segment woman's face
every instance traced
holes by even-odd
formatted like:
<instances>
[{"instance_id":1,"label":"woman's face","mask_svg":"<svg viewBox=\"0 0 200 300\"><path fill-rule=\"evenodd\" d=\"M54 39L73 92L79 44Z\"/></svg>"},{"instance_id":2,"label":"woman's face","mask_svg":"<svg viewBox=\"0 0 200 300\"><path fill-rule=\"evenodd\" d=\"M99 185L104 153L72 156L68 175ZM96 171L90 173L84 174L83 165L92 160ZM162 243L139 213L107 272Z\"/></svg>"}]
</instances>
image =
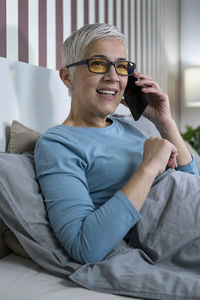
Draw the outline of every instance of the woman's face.
<instances>
[{"instance_id":1,"label":"woman's face","mask_svg":"<svg viewBox=\"0 0 200 300\"><path fill-rule=\"evenodd\" d=\"M107 74L98 74L92 73L88 70L88 66L85 64L76 67L73 78L71 91L72 99L72 109L79 117L83 116L85 117L104 118L108 115L114 113L121 100L123 97L124 92L127 82L127 76L121 76L116 73L114 66L111 66ZM113 39L107 39L103 40L97 40L89 44L87 48L83 59L86 59L97 56L102 56L107 59L114 62L120 59L126 59L126 50L124 45L122 41ZM109 92L113 90L113 93Z\"/></svg>"}]
</instances>

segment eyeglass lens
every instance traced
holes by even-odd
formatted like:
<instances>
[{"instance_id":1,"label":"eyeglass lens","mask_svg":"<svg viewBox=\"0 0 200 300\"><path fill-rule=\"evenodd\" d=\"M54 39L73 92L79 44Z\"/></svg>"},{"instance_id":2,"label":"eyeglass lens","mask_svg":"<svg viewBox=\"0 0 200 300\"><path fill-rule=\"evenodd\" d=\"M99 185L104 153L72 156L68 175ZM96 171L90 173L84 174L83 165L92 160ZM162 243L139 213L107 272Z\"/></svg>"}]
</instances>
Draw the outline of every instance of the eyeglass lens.
<instances>
[{"instance_id":1,"label":"eyeglass lens","mask_svg":"<svg viewBox=\"0 0 200 300\"><path fill-rule=\"evenodd\" d=\"M94 73L104 73L108 72L110 66L110 62L106 60L102 59L98 59L94 58L96 59L90 59L89 62L89 70ZM130 62L126 61L120 61L115 63L117 73L120 75L126 75L126 76L133 73L134 69L134 64Z\"/></svg>"}]
</instances>

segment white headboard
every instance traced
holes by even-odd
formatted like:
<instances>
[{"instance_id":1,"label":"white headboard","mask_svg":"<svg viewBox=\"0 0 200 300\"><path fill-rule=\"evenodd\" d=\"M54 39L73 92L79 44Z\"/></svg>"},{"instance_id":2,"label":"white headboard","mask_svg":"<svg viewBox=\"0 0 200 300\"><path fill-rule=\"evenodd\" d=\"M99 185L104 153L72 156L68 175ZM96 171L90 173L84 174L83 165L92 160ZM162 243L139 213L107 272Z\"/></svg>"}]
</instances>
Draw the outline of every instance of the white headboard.
<instances>
[{"instance_id":1,"label":"white headboard","mask_svg":"<svg viewBox=\"0 0 200 300\"><path fill-rule=\"evenodd\" d=\"M51 70L20 62L16 62L5 58L0 58L0 151L5 151L6 137L5 133L10 131L5 129L9 127L14 119L20 121L25 125L40 132L44 132L49 127L61 123L65 119L69 112L70 106L70 98L67 89L61 81L59 77L58 71Z\"/></svg>"},{"instance_id":2,"label":"white headboard","mask_svg":"<svg viewBox=\"0 0 200 300\"><path fill-rule=\"evenodd\" d=\"M62 123L66 118L69 112L71 103L70 97L67 89L60 79L58 71L48 69L20 62L16 62L5 58L0 58L0 151L5 151L6 141L9 135L9 127L13 120L17 120L27 126L42 133L49 127ZM120 104L116 112L120 114L130 114L129 110Z\"/></svg>"}]
</instances>

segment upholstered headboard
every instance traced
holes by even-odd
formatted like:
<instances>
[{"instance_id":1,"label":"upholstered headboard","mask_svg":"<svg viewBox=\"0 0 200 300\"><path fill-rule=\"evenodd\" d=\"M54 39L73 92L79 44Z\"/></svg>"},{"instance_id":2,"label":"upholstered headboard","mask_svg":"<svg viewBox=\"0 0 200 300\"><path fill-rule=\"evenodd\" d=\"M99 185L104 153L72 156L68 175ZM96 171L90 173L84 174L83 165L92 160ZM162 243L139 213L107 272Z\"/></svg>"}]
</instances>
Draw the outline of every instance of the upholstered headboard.
<instances>
[{"instance_id":1,"label":"upholstered headboard","mask_svg":"<svg viewBox=\"0 0 200 300\"><path fill-rule=\"evenodd\" d=\"M14 119L19 121L31 128L41 132L53 125L62 122L66 117L70 108L70 98L67 89L60 80L58 71L51 70L20 62L16 62L5 58L0 58L0 83L1 87L0 106L0 150L4 152L6 143L6 135L10 135L8 129Z\"/></svg>"}]
</instances>

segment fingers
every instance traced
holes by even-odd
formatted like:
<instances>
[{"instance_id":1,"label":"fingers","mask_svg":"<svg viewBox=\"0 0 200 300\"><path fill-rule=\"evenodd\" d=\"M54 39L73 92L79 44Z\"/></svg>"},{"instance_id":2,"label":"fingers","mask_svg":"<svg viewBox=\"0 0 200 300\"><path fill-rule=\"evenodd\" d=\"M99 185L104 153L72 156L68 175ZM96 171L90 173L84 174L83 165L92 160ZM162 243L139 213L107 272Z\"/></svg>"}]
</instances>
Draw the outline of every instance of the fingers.
<instances>
[{"instance_id":1,"label":"fingers","mask_svg":"<svg viewBox=\"0 0 200 300\"><path fill-rule=\"evenodd\" d=\"M171 158L173 157L170 157L170 158L167 165L168 165L168 167L173 169L177 167L178 166L177 163L176 157Z\"/></svg>"},{"instance_id":2,"label":"fingers","mask_svg":"<svg viewBox=\"0 0 200 300\"><path fill-rule=\"evenodd\" d=\"M159 85L154 81L149 79L142 79L137 81L134 83L138 86L144 87L145 88L149 87L157 89L160 89Z\"/></svg>"},{"instance_id":3,"label":"fingers","mask_svg":"<svg viewBox=\"0 0 200 300\"><path fill-rule=\"evenodd\" d=\"M169 158L168 163L167 165L171 168L176 168L178 166L177 161L177 149L174 145L169 142L172 148L171 149L171 154Z\"/></svg>"},{"instance_id":4,"label":"fingers","mask_svg":"<svg viewBox=\"0 0 200 300\"><path fill-rule=\"evenodd\" d=\"M135 82L136 85L141 87L144 88L152 88L161 90L158 84L150 77L149 76L137 73L137 77L135 76L135 72L134 74L134 78L135 77L139 79Z\"/></svg>"},{"instance_id":5,"label":"fingers","mask_svg":"<svg viewBox=\"0 0 200 300\"><path fill-rule=\"evenodd\" d=\"M167 119L171 119L170 107L169 98L167 94L159 87L158 83L154 81L151 77L140 73L134 72L133 75L137 80L135 81L135 85L139 87L140 87L141 91L146 95L149 102L149 104L146 108L143 114L143 115L154 123L160 126L159 124L163 124Z\"/></svg>"},{"instance_id":6,"label":"fingers","mask_svg":"<svg viewBox=\"0 0 200 300\"><path fill-rule=\"evenodd\" d=\"M177 167L177 159L176 161L177 154L177 150L175 146L167 140L162 138L156 137L151 137L145 141L143 158L144 162L149 163L154 168L158 170L158 174L162 173L165 170L166 166L173 168Z\"/></svg>"},{"instance_id":7,"label":"fingers","mask_svg":"<svg viewBox=\"0 0 200 300\"><path fill-rule=\"evenodd\" d=\"M137 72L134 72L133 75L135 78L142 79L144 78L152 80L150 79L153 79L149 76L148 75Z\"/></svg>"},{"instance_id":8,"label":"fingers","mask_svg":"<svg viewBox=\"0 0 200 300\"><path fill-rule=\"evenodd\" d=\"M168 96L160 87L157 82L156 82L149 76L139 73L134 72L133 74L135 78L136 78L140 79L135 82L136 86L142 87L141 88L142 92L143 92L146 94L154 94L158 97L160 97L160 99L169 100Z\"/></svg>"}]
</instances>

